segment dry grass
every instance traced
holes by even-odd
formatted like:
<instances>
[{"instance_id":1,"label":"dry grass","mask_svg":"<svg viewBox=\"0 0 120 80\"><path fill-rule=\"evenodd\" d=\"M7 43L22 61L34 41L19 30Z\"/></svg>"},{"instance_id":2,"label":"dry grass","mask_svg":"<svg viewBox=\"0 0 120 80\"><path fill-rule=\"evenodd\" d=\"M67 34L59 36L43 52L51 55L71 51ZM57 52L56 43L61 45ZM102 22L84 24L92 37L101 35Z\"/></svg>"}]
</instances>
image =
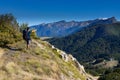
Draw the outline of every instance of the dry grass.
<instances>
[{"instance_id":1,"label":"dry grass","mask_svg":"<svg viewBox=\"0 0 120 80\"><path fill-rule=\"evenodd\" d=\"M78 79L85 80L85 76L81 75L78 70L73 64L74 63L66 63L61 57L57 56L60 55L60 54L52 49L47 43L40 40L39 39L37 43L37 41L33 41L31 45L30 44L30 49L27 49L25 48L26 46L24 41L22 41L12 45L11 48L15 48L15 50L8 49L4 51L4 50L0 48L0 55L2 59L1 58L0 65L0 80L64 80L76 80Z\"/></svg>"},{"instance_id":2,"label":"dry grass","mask_svg":"<svg viewBox=\"0 0 120 80\"><path fill-rule=\"evenodd\" d=\"M0 59L4 53L4 51L1 47L0 50Z\"/></svg>"},{"instance_id":3,"label":"dry grass","mask_svg":"<svg viewBox=\"0 0 120 80\"><path fill-rule=\"evenodd\" d=\"M108 68L112 68L118 65L119 62L117 60L113 60L111 61L104 61L99 63L93 66L95 66L95 67Z\"/></svg>"}]
</instances>

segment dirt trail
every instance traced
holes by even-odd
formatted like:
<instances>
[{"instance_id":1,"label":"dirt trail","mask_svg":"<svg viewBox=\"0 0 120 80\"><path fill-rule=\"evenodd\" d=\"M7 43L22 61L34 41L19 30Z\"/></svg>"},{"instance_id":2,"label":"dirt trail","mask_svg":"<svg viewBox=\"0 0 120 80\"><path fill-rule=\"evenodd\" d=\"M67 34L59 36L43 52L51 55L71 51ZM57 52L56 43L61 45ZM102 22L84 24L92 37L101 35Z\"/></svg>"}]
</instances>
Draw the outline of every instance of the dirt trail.
<instances>
[{"instance_id":1,"label":"dirt trail","mask_svg":"<svg viewBox=\"0 0 120 80\"><path fill-rule=\"evenodd\" d=\"M34 42L36 45L37 43L37 47L38 46L42 49L46 49L44 48L46 47L34 40L31 41Z\"/></svg>"},{"instance_id":2,"label":"dirt trail","mask_svg":"<svg viewBox=\"0 0 120 80\"><path fill-rule=\"evenodd\" d=\"M0 58L3 56L4 52L4 50L0 48Z\"/></svg>"}]
</instances>

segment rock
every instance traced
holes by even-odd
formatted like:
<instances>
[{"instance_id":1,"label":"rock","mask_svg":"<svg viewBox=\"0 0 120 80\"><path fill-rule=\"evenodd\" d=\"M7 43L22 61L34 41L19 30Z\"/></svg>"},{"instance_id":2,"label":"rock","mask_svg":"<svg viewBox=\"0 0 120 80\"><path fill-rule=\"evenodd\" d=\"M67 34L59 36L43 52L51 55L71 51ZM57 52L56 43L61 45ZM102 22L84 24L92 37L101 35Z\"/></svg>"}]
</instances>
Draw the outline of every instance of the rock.
<instances>
[{"instance_id":1,"label":"rock","mask_svg":"<svg viewBox=\"0 0 120 80\"><path fill-rule=\"evenodd\" d=\"M54 49L55 48L52 44L52 49Z\"/></svg>"},{"instance_id":2,"label":"rock","mask_svg":"<svg viewBox=\"0 0 120 80\"><path fill-rule=\"evenodd\" d=\"M61 52L62 59L66 61L67 63L68 61L68 57L66 53L62 51Z\"/></svg>"}]
</instances>

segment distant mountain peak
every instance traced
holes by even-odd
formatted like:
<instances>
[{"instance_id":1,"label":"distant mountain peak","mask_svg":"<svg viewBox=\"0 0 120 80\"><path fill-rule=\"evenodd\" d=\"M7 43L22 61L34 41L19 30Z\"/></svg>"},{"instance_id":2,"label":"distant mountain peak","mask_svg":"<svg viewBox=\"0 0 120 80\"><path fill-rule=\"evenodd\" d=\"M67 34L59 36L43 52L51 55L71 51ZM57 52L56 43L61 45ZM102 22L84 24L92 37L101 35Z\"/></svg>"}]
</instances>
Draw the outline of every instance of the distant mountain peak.
<instances>
[{"instance_id":1,"label":"distant mountain peak","mask_svg":"<svg viewBox=\"0 0 120 80\"><path fill-rule=\"evenodd\" d=\"M62 20L57 22L61 23L65 23L67 21L64 20Z\"/></svg>"},{"instance_id":2,"label":"distant mountain peak","mask_svg":"<svg viewBox=\"0 0 120 80\"><path fill-rule=\"evenodd\" d=\"M40 38L41 36L44 37L61 37L66 36L78 31L83 28L91 25L102 24L110 24L118 22L117 21L115 17L110 17L112 18L99 18L94 20L82 21L73 21L75 20L69 21L61 20L61 21L50 23L46 23L34 26L31 27L35 27L33 28L37 29L37 34Z\"/></svg>"},{"instance_id":3,"label":"distant mountain peak","mask_svg":"<svg viewBox=\"0 0 120 80\"><path fill-rule=\"evenodd\" d=\"M109 18L98 18L98 20L107 20Z\"/></svg>"},{"instance_id":4,"label":"distant mountain peak","mask_svg":"<svg viewBox=\"0 0 120 80\"><path fill-rule=\"evenodd\" d=\"M114 16L110 18L108 19L116 19Z\"/></svg>"},{"instance_id":5,"label":"distant mountain peak","mask_svg":"<svg viewBox=\"0 0 120 80\"><path fill-rule=\"evenodd\" d=\"M110 17L112 18L109 18L105 21L108 21L110 23L114 23L118 22L116 18L114 17Z\"/></svg>"},{"instance_id":6,"label":"distant mountain peak","mask_svg":"<svg viewBox=\"0 0 120 80\"><path fill-rule=\"evenodd\" d=\"M114 21L115 22L117 22L117 19L114 17L112 17L110 18L107 19Z\"/></svg>"},{"instance_id":7,"label":"distant mountain peak","mask_svg":"<svg viewBox=\"0 0 120 80\"><path fill-rule=\"evenodd\" d=\"M113 16L114 17L107 18L107 17L95 19L98 20L112 20L117 21L117 19Z\"/></svg>"}]
</instances>

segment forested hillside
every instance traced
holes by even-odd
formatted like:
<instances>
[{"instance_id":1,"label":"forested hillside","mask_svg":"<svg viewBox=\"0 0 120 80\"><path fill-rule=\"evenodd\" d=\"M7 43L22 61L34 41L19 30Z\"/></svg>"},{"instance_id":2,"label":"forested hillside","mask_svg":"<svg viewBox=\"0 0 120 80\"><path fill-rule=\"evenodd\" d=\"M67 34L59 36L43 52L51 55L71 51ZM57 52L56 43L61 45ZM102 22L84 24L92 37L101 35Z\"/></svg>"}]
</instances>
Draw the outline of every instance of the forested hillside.
<instances>
[{"instance_id":1,"label":"forested hillside","mask_svg":"<svg viewBox=\"0 0 120 80\"><path fill-rule=\"evenodd\" d=\"M54 45L60 49L61 49L69 53L71 53L81 62L93 61L93 60L101 58L106 59L112 58L119 59L120 56L117 55L120 55L120 48L119 50L120 46L120 23L115 23L113 24L103 25L101 24L88 27L76 33L66 37L53 39L50 40L50 43Z\"/></svg>"},{"instance_id":2,"label":"forested hillside","mask_svg":"<svg viewBox=\"0 0 120 80\"><path fill-rule=\"evenodd\" d=\"M108 24L106 25L100 24L96 25L87 27L83 29L78 32L68 36L67 37L59 38L50 39L49 42L57 47L57 48L62 49L62 50L68 52L66 53L70 53L75 57L76 57L78 61L84 65L88 71L94 75L99 75L104 74L104 73L107 69L112 68L114 69L115 66L119 66L116 68L119 68L120 54L120 23L116 23L112 24Z\"/></svg>"}]
</instances>

